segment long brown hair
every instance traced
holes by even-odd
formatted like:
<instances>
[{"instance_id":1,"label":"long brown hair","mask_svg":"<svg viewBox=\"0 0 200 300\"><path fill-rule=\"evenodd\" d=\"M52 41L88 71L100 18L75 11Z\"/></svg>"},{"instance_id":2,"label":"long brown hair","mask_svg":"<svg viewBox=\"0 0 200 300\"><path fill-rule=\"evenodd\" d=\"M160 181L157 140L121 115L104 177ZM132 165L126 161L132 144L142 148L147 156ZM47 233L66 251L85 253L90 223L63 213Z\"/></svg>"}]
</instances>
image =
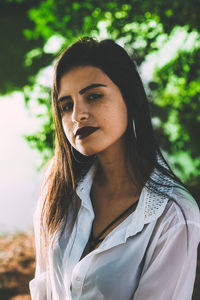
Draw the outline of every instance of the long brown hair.
<instances>
[{"instance_id":1,"label":"long brown hair","mask_svg":"<svg viewBox=\"0 0 200 300\"><path fill-rule=\"evenodd\" d=\"M131 175L131 169L136 177L136 185L140 191L145 185L150 189L159 194L164 192L159 190L159 186L164 185L169 189L173 184L172 182L181 184L180 180L174 174L165 160L160 150L153 131L146 94L140 77L137 70L136 66L124 49L112 40L106 40L99 42L92 38L86 37L79 40L64 51L59 58L55 67L55 72L52 93L52 111L55 125L56 139L55 153L46 183L47 187L47 191L43 205L41 221L47 240L52 237L57 230L61 227L65 227L69 212L72 208L73 220L71 225L74 224L78 210L79 204L78 199L75 192L77 184L86 173L95 160L95 156L89 157L85 157L73 149L76 155L79 155L83 163L79 163L72 154L72 148L66 137L62 126L61 115L59 110L57 101L61 76L68 71L78 66L90 65L100 68L119 88L122 94L127 107L128 115L128 125L125 133L128 153L128 165ZM159 181L160 176L155 180L151 175L153 170L157 170L157 174L162 174L165 176ZM137 137L134 136L133 119L134 121ZM171 180L162 180L166 178Z\"/></svg>"}]
</instances>

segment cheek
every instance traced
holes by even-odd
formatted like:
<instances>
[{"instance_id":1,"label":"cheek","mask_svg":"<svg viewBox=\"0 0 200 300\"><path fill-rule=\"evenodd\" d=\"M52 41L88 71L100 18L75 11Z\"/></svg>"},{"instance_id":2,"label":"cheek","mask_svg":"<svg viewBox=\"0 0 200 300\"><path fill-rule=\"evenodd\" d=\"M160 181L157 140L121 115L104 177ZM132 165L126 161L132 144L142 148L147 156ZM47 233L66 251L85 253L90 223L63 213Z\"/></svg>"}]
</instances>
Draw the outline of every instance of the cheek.
<instances>
[{"instance_id":1,"label":"cheek","mask_svg":"<svg viewBox=\"0 0 200 300\"><path fill-rule=\"evenodd\" d=\"M73 131L72 124L67 120L65 119L67 118L63 118L62 120L62 124L64 132L66 136L70 143L72 142L73 136Z\"/></svg>"},{"instance_id":2,"label":"cheek","mask_svg":"<svg viewBox=\"0 0 200 300\"><path fill-rule=\"evenodd\" d=\"M112 126L121 131L122 131L126 130L128 122L127 110L125 105L123 104L122 104L115 110L113 110L112 116L111 120L110 120L113 125Z\"/></svg>"},{"instance_id":3,"label":"cheek","mask_svg":"<svg viewBox=\"0 0 200 300\"><path fill-rule=\"evenodd\" d=\"M122 123L125 127L126 130L128 123L128 115L127 108L124 102L124 99L123 102L121 106L121 111L120 109L121 113L121 121Z\"/></svg>"}]
</instances>

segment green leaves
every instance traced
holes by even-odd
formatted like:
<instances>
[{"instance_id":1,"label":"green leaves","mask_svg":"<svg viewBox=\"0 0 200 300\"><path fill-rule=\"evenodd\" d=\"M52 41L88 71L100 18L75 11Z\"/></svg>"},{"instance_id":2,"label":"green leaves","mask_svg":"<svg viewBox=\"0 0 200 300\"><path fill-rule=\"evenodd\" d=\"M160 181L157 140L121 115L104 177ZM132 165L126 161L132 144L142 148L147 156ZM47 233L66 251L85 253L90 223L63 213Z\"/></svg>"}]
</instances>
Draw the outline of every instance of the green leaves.
<instances>
[{"instance_id":1,"label":"green leaves","mask_svg":"<svg viewBox=\"0 0 200 300\"><path fill-rule=\"evenodd\" d=\"M168 106L168 116L167 120L160 120L166 122L162 126L171 143L170 149L164 149L174 155L181 155L181 153L185 153L188 157L192 158L191 164L193 165L193 171L186 175L184 179L189 179L189 176L194 175L192 176L198 175L200 167L200 138L199 140L200 132L200 88L199 84L200 80L200 54L199 49L196 45L196 41L193 48L189 51L183 50L179 50L176 57L166 65L161 68L156 70L155 75L155 79L158 87L154 91L154 98L156 103L164 108ZM184 164L182 164L183 169Z\"/></svg>"},{"instance_id":2,"label":"green leaves","mask_svg":"<svg viewBox=\"0 0 200 300\"><path fill-rule=\"evenodd\" d=\"M4 0L0 5L1 35L2 44L0 51L1 76L0 74L1 93L6 93L17 89L24 90L27 105L32 100L46 108L46 113L37 115L43 122L40 131L26 138L32 147L40 151L44 161L52 155L54 135L53 123L51 115L50 94L49 84L39 87L38 76L40 70L52 64L56 56L62 48L72 43L80 36L87 35L102 38L110 37L116 40L126 48L128 52L137 62L141 69L147 61L151 61L150 74L155 67L153 77L149 76L147 85L150 98L150 106L156 133L162 147L170 156L172 162L184 180L188 180L197 173L200 166L200 130L200 89L199 85L200 73L200 37L199 33L200 25L200 18L196 12L198 1L194 0L186 1L170 0L166 1L160 0L133 0L121 1L90 0L82 1L66 0L8 1ZM181 36L182 44L177 42ZM185 165L184 160L191 161ZM188 168L191 172L184 171ZM166 47L167 42L171 43Z\"/></svg>"}]
</instances>

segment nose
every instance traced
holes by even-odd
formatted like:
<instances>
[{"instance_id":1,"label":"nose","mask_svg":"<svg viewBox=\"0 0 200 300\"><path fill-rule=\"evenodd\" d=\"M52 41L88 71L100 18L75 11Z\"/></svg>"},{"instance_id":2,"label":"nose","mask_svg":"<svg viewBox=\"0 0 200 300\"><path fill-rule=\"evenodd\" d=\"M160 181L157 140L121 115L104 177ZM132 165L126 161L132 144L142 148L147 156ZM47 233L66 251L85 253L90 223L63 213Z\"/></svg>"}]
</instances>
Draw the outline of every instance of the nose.
<instances>
[{"instance_id":1,"label":"nose","mask_svg":"<svg viewBox=\"0 0 200 300\"><path fill-rule=\"evenodd\" d=\"M74 105L72 115L72 120L75 124L76 121L77 123L83 121L87 120L89 117L89 112L86 105L79 103L80 104L75 103L77 104L74 103Z\"/></svg>"}]
</instances>

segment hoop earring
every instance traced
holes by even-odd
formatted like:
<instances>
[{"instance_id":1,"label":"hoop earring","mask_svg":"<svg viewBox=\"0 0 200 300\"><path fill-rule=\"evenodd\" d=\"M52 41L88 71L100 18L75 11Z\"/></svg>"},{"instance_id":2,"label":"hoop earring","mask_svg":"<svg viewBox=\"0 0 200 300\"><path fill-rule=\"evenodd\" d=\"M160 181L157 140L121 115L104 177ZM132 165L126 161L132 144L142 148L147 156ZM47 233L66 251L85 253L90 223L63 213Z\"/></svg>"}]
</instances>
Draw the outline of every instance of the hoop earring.
<instances>
[{"instance_id":1,"label":"hoop earring","mask_svg":"<svg viewBox=\"0 0 200 300\"><path fill-rule=\"evenodd\" d=\"M135 120L132 121L133 126L133 130L136 141L137 139L136 128L135 124Z\"/></svg>"}]
</instances>

